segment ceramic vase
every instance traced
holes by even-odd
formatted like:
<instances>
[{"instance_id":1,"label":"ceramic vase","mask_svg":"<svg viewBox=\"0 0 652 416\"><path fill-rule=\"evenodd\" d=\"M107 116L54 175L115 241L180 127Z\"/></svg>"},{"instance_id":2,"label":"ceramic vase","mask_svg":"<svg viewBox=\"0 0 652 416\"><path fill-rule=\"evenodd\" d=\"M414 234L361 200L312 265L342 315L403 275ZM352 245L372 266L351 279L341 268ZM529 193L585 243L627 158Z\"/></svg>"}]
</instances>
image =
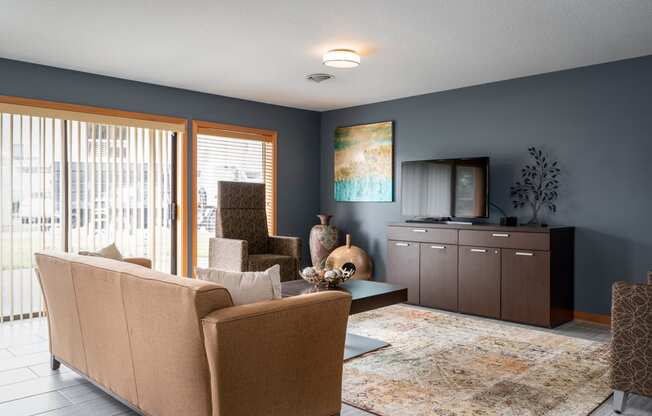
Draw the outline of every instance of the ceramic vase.
<instances>
[{"instance_id":1,"label":"ceramic vase","mask_svg":"<svg viewBox=\"0 0 652 416\"><path fill-rule=\"evenodd\" d=\"M329 224L330 220L333 216L325 214L317 215L320 220L320 223L312 227L310 234L309 243L312 265L317 268L322 268L325 261L329 254L337 247L339 234L337 228Z\"/></svg>"}]
</instances>

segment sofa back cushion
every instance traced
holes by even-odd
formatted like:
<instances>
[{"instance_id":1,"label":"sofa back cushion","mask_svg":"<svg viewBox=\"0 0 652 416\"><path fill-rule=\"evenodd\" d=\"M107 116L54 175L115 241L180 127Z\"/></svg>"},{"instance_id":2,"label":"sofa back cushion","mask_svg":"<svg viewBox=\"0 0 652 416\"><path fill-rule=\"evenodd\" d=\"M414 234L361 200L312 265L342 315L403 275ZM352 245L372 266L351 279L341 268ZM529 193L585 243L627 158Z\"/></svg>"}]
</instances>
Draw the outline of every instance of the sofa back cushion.
<instances>
[{"instance_id":1,"label":"sofa back cushion","mask_svg":"<svg viewBox=\"0 0 652 416\"><path fill-rule=\"evenodd\" d=\"M214 283L176 277L130 264L109 259L39 251L35 256L49 318L51 351L56 357L78 369L97 383L149 414L164 415L192 414L211 416L210 380L200 319L211 311L233 305L228 290Z\"/></svg>"}]
</instances>

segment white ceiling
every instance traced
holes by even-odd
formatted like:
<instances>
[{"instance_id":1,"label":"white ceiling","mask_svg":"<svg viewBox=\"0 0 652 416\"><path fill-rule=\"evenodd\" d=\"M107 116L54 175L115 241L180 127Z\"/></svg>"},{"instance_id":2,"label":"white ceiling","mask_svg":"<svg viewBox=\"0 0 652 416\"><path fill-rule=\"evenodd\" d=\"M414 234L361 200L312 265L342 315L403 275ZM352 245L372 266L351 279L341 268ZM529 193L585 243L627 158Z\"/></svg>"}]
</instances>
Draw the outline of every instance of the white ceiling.
<instances>
[{"instance_id":1,"label":"white ceiling","mask_svg":"<svg viewBox=\"0 0 652 416\"><path fill-rule=\"evenodd\" d=\"M652 0L331 0L327 1L215 0L59 0L2 0L0 7L0 56L7 58L205 92L313 110L334 109L640 56L652 54ZM343 71L322 66L320 56L331 48L348 48L360 51L363 63L356 69ZM319 84L307 82L305 75L321 71L335 75L335 79Z\"/></svg>"}]
</instances>

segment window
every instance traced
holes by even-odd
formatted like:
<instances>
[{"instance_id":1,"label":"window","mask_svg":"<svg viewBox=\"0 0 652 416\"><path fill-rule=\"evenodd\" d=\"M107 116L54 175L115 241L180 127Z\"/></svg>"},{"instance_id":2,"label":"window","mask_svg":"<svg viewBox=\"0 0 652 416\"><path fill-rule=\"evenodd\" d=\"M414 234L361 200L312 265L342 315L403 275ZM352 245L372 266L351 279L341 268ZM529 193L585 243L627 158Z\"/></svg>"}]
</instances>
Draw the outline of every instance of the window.
<instances>
[{"instance_id":1,"label":"window","mask_svg":"<svg viewBox=\"0 0 652 416\"><path fill-rule=\"evenodd\" d=\"M254 129L204 122L193 122L195 167L196 171L193 176L195 201L195 224L193 236L193 266L208 267L208 251L209 239L215 236L215 215L217 200L217 182L221 180L264 183L266 187L266 199L267 221L270 234L276 234L276 192L275 185L276 143L276 133L272 131Z\"/></svg>"},{"instance_id":2,"label":"window","mask_svg":"<svg viewBox=\"0 0 652 416\"><path fill-rule=\"evenodd\" d=\"M154 269L175 273L176 265L176 142L183 127L144 120L130 119L19 105L5 102L8 97L0 97L0 288L0 321L34 316L42 313L43 307L40 288L33 272L33 252L44 249L73 252L97 249L114 241L125 256L143 256L152 259Z\"/></svg>"}]
</instances>

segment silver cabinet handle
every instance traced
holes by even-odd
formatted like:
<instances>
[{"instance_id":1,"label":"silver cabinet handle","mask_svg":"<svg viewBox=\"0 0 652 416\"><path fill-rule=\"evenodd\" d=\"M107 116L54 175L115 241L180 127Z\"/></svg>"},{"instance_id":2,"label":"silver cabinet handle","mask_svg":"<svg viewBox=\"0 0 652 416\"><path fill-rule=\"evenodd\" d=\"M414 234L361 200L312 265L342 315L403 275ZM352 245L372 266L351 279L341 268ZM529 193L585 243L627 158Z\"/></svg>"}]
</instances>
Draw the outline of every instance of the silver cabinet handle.
<instances>
[{"instance_id":1,"label":"silver cabinet handle","mask_svg":"<svg viewBox=\"0 0 652 416\"><path fill-rule=\"evenodd\" d=\"M515 252L515 255L520 256L534 256L534 253L530 252Z\"/></svg>"},{"instance_id":2,"label":"silver cabinet handle","mask_svg":"<svg viewBox=\"0 0 652 416\"><path fill-rule=\"evenodd\" d=\"M412 229L412 232L419 233L425 233L428 231L425 229Z\"/></svg>"},{"instance_id":3,"label":"silver cabinet handle","mask_svg":"<svg viewBox=\"0 0 652 416\"><path fill-rule=\"evenodd\" d=\"M431 248L435 249L442 250L446 249L446 246L442 245L432 245Z\"/></svg>"},{"instance_id":4,"label":"silver cabinet handle","mask_svg":"<svg viewBox=\"0 0 652 416\"><path fill-rule=\"evenodd\" d=\"M478 253L485 253L488 251L485 249L470 249L471 252Z\"/></svg>"},{"instance_id":5,"label":"silver cabinet handle","mask_svg":"<svg viewBox=\"0 0 652 416\"><path fill-rule=\"evenodd\" d=\"M492 233L492 237L496 237L507 238L511 235L507 233Z\"/></svg>"},{"instance_id":6,"label":"silver cabinet handle","mask_svg":"<svg viewBox=\"0 0 652 416\"><path fill-rule=\"evenodd\" d=\"M409 243L395 243L396 246L404 247L408 247L409 245Z\"/></svg>"}]
</instances>

